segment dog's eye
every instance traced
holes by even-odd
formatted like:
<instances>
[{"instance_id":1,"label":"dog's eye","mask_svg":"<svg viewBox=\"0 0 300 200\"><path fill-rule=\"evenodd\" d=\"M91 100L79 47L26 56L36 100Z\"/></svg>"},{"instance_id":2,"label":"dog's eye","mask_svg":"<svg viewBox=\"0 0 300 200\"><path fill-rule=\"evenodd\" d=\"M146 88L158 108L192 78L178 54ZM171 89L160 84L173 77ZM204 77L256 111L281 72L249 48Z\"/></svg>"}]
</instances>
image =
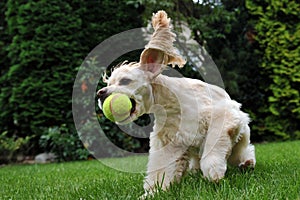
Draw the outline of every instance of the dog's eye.
<instances>
[{"instance_id":1,"label":"dog's eye","mask_svg":"<svg viewBox=\"0 0 300 200\"><path fill-rule=\"evenodd\" d=\"M128 85L132 80L127 78L123 78L119 81L119 85Z\"/></svg>"}]
</instances>

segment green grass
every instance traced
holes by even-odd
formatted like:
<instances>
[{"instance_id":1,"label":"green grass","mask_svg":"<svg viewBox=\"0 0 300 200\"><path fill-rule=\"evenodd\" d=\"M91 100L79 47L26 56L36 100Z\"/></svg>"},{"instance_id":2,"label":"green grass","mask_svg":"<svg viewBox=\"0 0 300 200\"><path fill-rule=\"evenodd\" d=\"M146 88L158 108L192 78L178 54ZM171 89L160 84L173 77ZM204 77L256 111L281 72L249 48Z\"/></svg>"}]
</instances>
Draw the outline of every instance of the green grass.
<instances>
[{"instance_id":1,"label":"green grass","mask_svg":"<svg viewBox=\"0 0 300 200\"><path fill-rule=\"evenodd\" d=\"M73 199L95 199L99 200L108 199L136 199L143 194L143 180L144 174L140 173L126 173L117 171L105 166L97 161L87 161L85 162L75 162L54 164L34 165L17 165L7 166L0 168L0 199ZM235 168L229 167L224 180L217 184L211 183L203 179L201 173L189 174L185 176L180 184L173 185L168 192L162 192L154 196L153 199L175 199L179 200L184 199L224 199L228 200L235 199L267 199L300 199L300 141L293 142L262 144L256 145L257 165L255 171L242 172ZM139 157L137 158L131 158L113 159L109 160L112 164L133 167L133 160L142 160L138 167L143 169L146 157Z\"/></svg>"}]
</instances>

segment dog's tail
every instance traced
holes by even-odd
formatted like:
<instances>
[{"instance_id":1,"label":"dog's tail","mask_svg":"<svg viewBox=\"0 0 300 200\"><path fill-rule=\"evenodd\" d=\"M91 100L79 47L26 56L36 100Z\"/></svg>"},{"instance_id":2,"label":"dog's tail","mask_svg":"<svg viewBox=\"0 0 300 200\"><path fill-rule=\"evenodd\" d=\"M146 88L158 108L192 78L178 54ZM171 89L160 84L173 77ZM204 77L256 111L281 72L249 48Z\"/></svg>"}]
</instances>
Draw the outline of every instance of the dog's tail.
<instances>
[{"instance_id":1,"label":"dog's tail","mask_svg":"<svg viewBox=\"0 0 300 200\"><path fill-rule=\"evenodd\" d=\"M172 66L178 65L179 67L183 67L186 62L177 52L177 51L173 45L173 43L175 40L176 35L171 31L170 24L170 18L168 18L167 14L165 11L161 10L162 11L159 11L155 14L153 14L152 21L152 25L154 29L154 32L149 42L146 46L145 52L148 49L156 49L162 51L168 56L167 63L164 64L172 64Z\"/></svg>"}]
</instances>

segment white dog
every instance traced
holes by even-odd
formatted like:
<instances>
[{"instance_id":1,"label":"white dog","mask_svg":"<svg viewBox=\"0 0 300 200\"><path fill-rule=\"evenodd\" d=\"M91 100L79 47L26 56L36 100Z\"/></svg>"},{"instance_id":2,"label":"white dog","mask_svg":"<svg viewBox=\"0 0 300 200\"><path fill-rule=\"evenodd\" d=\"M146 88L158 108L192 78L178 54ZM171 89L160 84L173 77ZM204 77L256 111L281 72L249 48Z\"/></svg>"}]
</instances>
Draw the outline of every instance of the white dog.
<instances>
[{"instance_id":1,"label":"white dog","mask_svg":"<svg viewBox=\"0 0 300 200\"><path fill-rule=\"evenodd\" d=\"M133 104L130 117L118 124L127 123L146 113L154 113L155 120L153 130L150 136L150 152L146 178L144 184L144 188L147 194L155 192L158 186L165 190L173 182L179 180L187 169L201 169L205 178L213 181L217 181L223 178L227 168L227 162L236 166L254 168L256 162L254 146L250 144L249 116L240 110L240 104L230 98L224 90L220 88L195 79L169 77L161 74L164 67L169 64L182 66L186 63L176 52L173 46L175 34L171 32L169 24L170 20L164 11L159 11L152 17L152 24L155 31L152 36L150 41L142 53L138 63L124 63L113 71L110 77L104 79L108 86L98 91L99 103L100 108L105 98L114 92L124 93L130 97Z\"/></svg>"}]
</instances>

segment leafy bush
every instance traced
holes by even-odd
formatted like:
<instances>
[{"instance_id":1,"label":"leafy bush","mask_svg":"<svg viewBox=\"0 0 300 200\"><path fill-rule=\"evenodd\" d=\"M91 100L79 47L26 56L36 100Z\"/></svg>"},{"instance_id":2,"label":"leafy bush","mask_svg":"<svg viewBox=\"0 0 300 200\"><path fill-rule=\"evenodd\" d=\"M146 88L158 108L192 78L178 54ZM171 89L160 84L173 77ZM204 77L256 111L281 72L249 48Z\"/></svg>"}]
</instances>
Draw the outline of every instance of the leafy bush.
<instances>
[{"instance_id":1,"label":"leafy bush","mask_svg":"<svg viewBox=\"0 0 300 200\"><path fill-rule=\"evenodd\" d=\"M41 147L45 149L45 151L48 151L55 154L59 160L63 161L78 160L84 160L88 158L89 154L89 152L84 148L82 143L78 137L77 132L71 127L67 127L67 125L63 123L60 127L56 126L46 129L44 134L40 137L39 143Z\"/></svg>"},{"instance_id":2,"label":"leafy bush","mask_svg":"<svg viewBox=\"0 0 300 200\"><path fill-rule=\"evenodd\" d=\"M0 134L0 163L8 161L8 162L12 160L14 155L16 155L17 151L22 149L27 145L31 138L30 136L26 136L25 138L15 137L17 136L12 137L8 137L7 134L7 132L4 132Z\"/></svg>"}]
</instances>

